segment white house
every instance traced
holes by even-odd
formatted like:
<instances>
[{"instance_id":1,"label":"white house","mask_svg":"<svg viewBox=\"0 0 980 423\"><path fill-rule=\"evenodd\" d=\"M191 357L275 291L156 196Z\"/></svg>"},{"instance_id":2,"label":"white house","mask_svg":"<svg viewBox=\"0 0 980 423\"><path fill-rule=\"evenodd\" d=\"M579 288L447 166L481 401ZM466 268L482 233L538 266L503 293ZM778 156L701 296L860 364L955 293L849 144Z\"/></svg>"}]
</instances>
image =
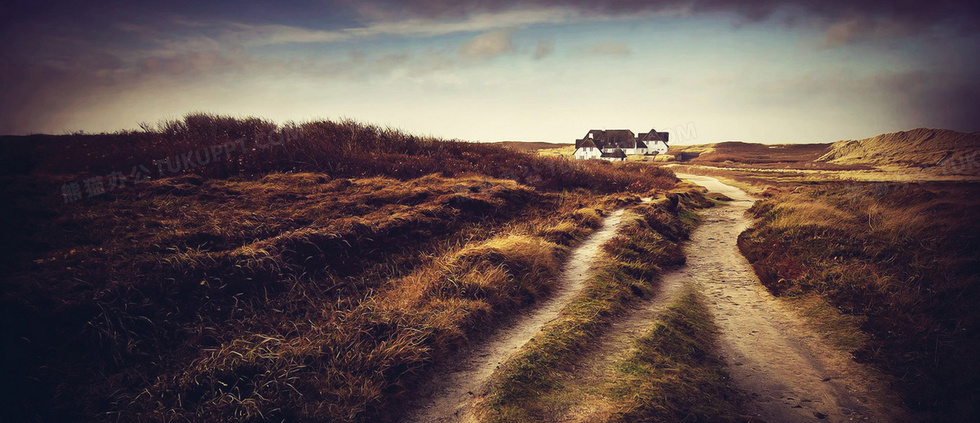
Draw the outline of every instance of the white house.
<instances>
[{"instance_id":1,"label":"white house","mask_svg":"<svg viewBox=\"0 0 980 423\"><path fill-rule=\"evenodd\" d=\"M591 138L576 141L576 149L574 153L574 157L579 160L593 159L597 159L601 157L602 151L599 149Z\"/></svg>"},{"instance_id":2,"label":"white house","mask_svg":"<svg viewBox=\"0 0 980 423\"><path fill-rule=\"evenodd\" d=\"M625 160L627 156L643 155L647 156L666 153L668 133L652 131L636 135L630 130L590 130L582 139L576 140L576 149L574 153L574 157L581 160L590 159L601 159L613 161L620 161Z\"/></svg>"},{"instance_id":3,"label":"white house","mask_svg":"<svg viewBox=\"0 0 980 423\"><path fill-rule=\"evenodd\" d=\"M638 135L638 139L647 145L647 154L651 155L664 154L668 151L668 147L667 143L669 138L669 133L665 132L658 132L654 129L652 129L647 133Z\"/></svg>"}]
</instances>

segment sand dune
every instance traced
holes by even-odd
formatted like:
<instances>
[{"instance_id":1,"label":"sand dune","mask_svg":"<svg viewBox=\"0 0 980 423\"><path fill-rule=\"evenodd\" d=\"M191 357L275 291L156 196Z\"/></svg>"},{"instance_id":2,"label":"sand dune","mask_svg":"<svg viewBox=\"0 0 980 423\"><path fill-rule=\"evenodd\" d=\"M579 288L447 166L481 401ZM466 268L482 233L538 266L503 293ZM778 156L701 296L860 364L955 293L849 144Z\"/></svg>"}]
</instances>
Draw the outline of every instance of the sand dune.
<instances>
[{"instance_id":1,"label":"sand dune","mask_svg":"<svg viewBox=\"0 0 980 423\"><path fill-rule=\"evenodd\" d=\"M977 175L980 171L980 132L966 133L943 129L920 128L912 130L880 135L875 137L859 140L845 140L834 143L829 151L815 161L847 165L870 165L885 169L896 168L915 168L943 174Z\"/></svg>"}]
</instances>

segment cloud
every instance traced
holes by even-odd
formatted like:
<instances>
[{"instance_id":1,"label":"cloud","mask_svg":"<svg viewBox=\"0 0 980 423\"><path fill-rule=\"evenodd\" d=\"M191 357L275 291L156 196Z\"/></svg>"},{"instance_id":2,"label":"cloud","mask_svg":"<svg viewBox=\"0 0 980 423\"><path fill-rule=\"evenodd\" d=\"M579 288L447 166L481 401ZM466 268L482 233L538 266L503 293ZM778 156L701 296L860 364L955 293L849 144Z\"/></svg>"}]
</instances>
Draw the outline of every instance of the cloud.
<instances>
[{"instance_id":1,"label":"cloud","mask_svg":"<svg viewBox=\"0 0 980 423\"><path fill-rule=\"evenodd\" d=\"M913 30L909 27L898 23L894 21L875 19L859 18L845 20L831 24L826 30L824 39L822 41L823 47L836 47L851 44L863 39L877 39L892 38L912 35Z\"/></svg>"},{"instance_id":2,"label":"cloud","mask_svg":"<svg viewBox=\"0 0 980 423\"><path fill-rule=\"evenodd\" d=\"M968 105L980 99L976 58L976 47L963 45L980 34L980 4L957 0L899 0L888 2L873 0L758 0L749 2L733 0L325 0L309 0L298 5L281 5L270 0L259 0L230 7L228 2L202 2L194 0L163 2L49 1L11 0L0 7L0 127L2 133L57 127L52 119L82 110L86 100L131 90L160 81L176 81L175 85L211 77L233 81L243 76L307 73L335 78L393 71L431 73L431 67L450 68L468 59L493 57L516 51L514 31L533 26L555 26L541 30L548 38L574 23L614 20L638 20L662 15L728 17L744 25L762 24L822 31L824 47L839 47L872 39L910 39L924 52L913 57L910 48L896 48L896 56L921 68L920 72L883 76L869 83L875 96L888 90L907 117L932 125L962 128L980 120ZM350 43L339 48L372 49L365 42L379 37L418 38L457 35L473 37L457 51L441 52L438 62L426 57L364 55L339 61L324 49L307 55L292 54L308 45ZM631 54L628 44L607 42L585 47L592 54L620 57ZM525 58L543 59L554 54L554 39L542 39L524 48ZM970 62L953 67L949 61ZM945 49L943 55L930 52ZM267 47L289 46L280 50Z\"/></svg>"},{"instance_id":3,"label":"cloud","mask_svg":"<svg viewBox=\"0 0 980 423\"><path fill-rule=\"evenodd\" d=\"M555 47L555 41L551 39L543 39L538 41L533 56L535 60L540 60L553 54Z\"/></svg>"},{"instance_id":4,"label":"cloud","mask_svg":"<svg viewBox=\"0 0 980 423\"><path fill-rule=\"evenodd\" d=\"M880 36L894 36L934 30L973 33L980 31L980 4L956 0L902 0L887 2L876 0L756 0L752 1L732 0L488 0L374 0L360 6L360 10L372 19L392 21L407 17L439 19L455 19L482 14L493 14L519 10L561 10L589 19L604 17L619 18L658 14L672 14L707 15L728 14L750 23L773 19L789 26L807 26L828 30L828 42L852 42L865 35Z\"/></svg>"},{"instance_id":5,"label":"cloud","mask_svg":"<svg viewBox=\"0 0 980 423\"><path fill-rule=\"evenodd\" d=\"M512 36L515 31L512 29L501 29L483 33L464 43L460 50L460 54L467 57L482 59L490 58L514 51L514 44Z\"/></svg>"},{"instance_id":6,"label":"cloud","mask_svg":"<svg viewBox=\"0 0 980 423\"><path fill-rule=\"evenodd\" d=\"M247 45L272 45L294 43L332 43L388 35L410 37L427 37L463 33L473 33L520 27L538 24L556 24L577 21L583 18L578 13L570 9L554 8L541 8L537 9L522 9L501 11L492 13L484 12L453 18L437 19L422 17L403 17L399 19L375 21L362 26L329 30L311 29L286 25L250 25L238 23L214 23L226 27L225 38L240 40Z\"/></svg>"},{"instance_id":7,"label":"cloud","mask_svg":"<svg viewBox=\"0 0 980 423\"><path fill-rule=\"evenodd\" d=\"M924 126L951 129L968 132L980 130L980 110L974 106L980 103L980 85L977 81L980 73L977 69L959 69L894 71L886 70L862 76L856 76L847 72L821 73L809 73L792 77L766 80L755 87L751 95L755 101L783 109L800 108L818 110L835 110L850 114L858 114L870 122L886 118L898 126L896 130Z\"/></svg>"},{"instance_id":8,"label":"cloud","mask_svg":"<svg viewBox=\"0 0 980 423\"><path fill-rule=\"evenodd\" d=\"M902 73L885 73L874 78L871 83L892 97L895 105L908 121L914 124L966 131L980 131L980 110L976 107L980 102L980 85L977 81L980 72L968 73L941 71L917 71Z\"/></svg>"},{"instance_id":9,"label":"cloud","mask_svg":"<svg viewBox=\"0 0 980 423\"><path fill-rule=\"evenodd\" d=\"M588 53L593 55L608 56L625 57L630 55L631 51L628 45L624 42L610 41L606 41L589 46Z\"/></svg>"}]
</instances>

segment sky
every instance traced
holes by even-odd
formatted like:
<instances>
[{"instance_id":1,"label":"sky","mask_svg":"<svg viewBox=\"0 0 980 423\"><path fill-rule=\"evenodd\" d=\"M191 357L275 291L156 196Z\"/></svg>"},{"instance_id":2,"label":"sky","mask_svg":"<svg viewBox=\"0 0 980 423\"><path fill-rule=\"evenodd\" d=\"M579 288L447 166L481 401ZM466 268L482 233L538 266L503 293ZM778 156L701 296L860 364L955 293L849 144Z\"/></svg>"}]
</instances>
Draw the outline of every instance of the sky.
<instances>
[{"instance_id":1,"label":"sky","mask_svg":"<svg viewBox=\"0 0 980 423\"><path fill-rule=\"evenodd\" d=\"M972 132L980 128L980 7L964 1L877 0L653 0L429 0L173 1L165 2L8 0L0 5L0 134L99 132L132 129L197 112L265 118L280 122L346 118L417 134L474 141L530 141L573 142L592 128L670 131L672 143L692 144L733 140L769 143L833 142L924 126Z\"/></svg>"}]
</instances>

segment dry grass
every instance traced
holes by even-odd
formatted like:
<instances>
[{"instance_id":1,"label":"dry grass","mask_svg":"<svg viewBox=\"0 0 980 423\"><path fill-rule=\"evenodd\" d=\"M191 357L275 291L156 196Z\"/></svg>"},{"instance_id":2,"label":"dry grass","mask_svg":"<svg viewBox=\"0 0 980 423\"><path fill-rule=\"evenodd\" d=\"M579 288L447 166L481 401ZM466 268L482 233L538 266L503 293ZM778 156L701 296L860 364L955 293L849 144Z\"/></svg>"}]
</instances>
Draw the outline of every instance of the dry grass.
<instances>
[{"instance_id":1,"label":"dry grass","mask_svg":"<svg viewBox=\"0 0 980 423\"><path fill-rule=\"evenodd\" d=\"M569 147L575 148L573 144L563 143L539 142L513 141L505 141L503 142L496 142L495 144L520 151L534 151L558 149L565 149Z\"/></svg>"},{"instance_id":2,"label":"dry grass","mask_svg":"<svg viewBox=\"0 0 980 423\"><path fill-rule=\"evenodd\" d=\"M876 167L882 169L902 171L913 169L928 173L947 175L964 175L977 176L980 172L978 144L980 133L966 133L942 129L918 128L912 130L880 135L875 137L859 140L845 140L834 143L826 154L817 161L838 164L857 164Z\"/></svg>"},{"instance_id":3,"label":"dry grass","mask_svg":"<svg viewBox=\"0 0 980 423\"><path fill-rule=\"evenodd\" d=\"M979 262L980 229L972 215L979 205L975 186L956 184L853 184L836 183L798 189L755 204L751 211L761 220L740 237L739 245L764 284L777 295L794 296L817 293L861 325L868 338L855 353L862 359L872 362L899 379L908 405L935 420L970 420L975 417L980 369L973 358L980 345L978 313L974 309L980 298Z\"/></svg>"},{"instance_id":4,"label":"dry grass","mask_svg":"<svg viewBox=\"0 0 980 423\"><path fill-rule=\"evenodd\" d=\"M483 332L486 325L547 295L564 253L602 222L594 209L634 201L636 195L670 188L676 180L667 170L595 163L581 165L486 145L427 139L349 122L314 122L280 127L261 120L192 115L147 132L77 136L37 136L3 143L2 148L25 160L22 167L5 169L0 187L11 200L2 211L8 234L0 281L5 386L2 395L4 410L12 420L233 421L361 421L390 418L390 405L407 392L429 365ZM231 159L154 179L66 205L58 194L62 183L146 164L156 173L152 160L237 140L269 142L270 136L285 140L279 147L245 149Z\"/></svg>"},{"instance_id":5,"label":"dry grass","mask_svg":"<svg viewBox=\"0 0 980 423\"><path fill-rule=\"evenodd\" d=\"M867 166L861 166L834 164L815 161L832 149L830 144L763 144L739 142L723 142L711 144L686 146L674 146L665 154L679 157L684 153L695 153L699 155L688 161L693 164L722 167L747 167L771 169L795 169L828 170L861 169Z\"/></svg>"},{"instance_id":6,"label":"dry grass","mask_svg":"<svg viewBox=\"0 0 980 423\"><path fill-rule=\"evenodd\" d=\"M608 257L596 265L596 273L588 280L585 290L566 307L558 319L544 327L542 335L537 337L506 363L493 383L483 408L484 417L490 421L541 421L551 415L552 395L562 390L561 375L572 367L589 347L590 342L598 338L611 320L639 297L649 296L658 279L661 267L681 264L685 261L679 244L695 225L696 216L687 208L707 204L700 200L699 191L684 193L681 197L692 200L682 202L678 210L670 210L670 202L662 202L658 205L645 204L634 206L624 220L618 234L604 248Z\"/></svg>"},{"instance_id":7,"label":"dry grass","mask_svg":"<svg viewBox=\"0 0 980 423\"><path fill-rule=\"evenodd\" d=\"M350 121L318 121L280 126L257 118L240 119L204 114L190 114L182 120L162 122L158 128L140 132L88 135L3 137L0 146L5 157L14 157L19 165L3 169L16 174L105 175L118 171L129 175L132 167L145 166L153 178L192 173L208 178L257 177L274 172L315 172L334 177L359 177L382 176L401 180L418 178L435 172L447 177L458 177L471 173L512 180L538 189L555 190L582 188L609 193L626 191L641 193L664 186L672 176L660 170L643 166L615 165L605 162L568 160L519 152L499 145L440 140L415 136Z\"/></svg>"},{"instance_id":8,"label":"dry grass","mask_svg":"<svg viewBox=\"0 0 980 423\"><path fill-rule=\"evenodd\" d=\"M744 398L732 385L724 363L714 350L718 329L700 295L691 288L654 324L652 332L637 340L632 355L620 367L621 381L612 391L623 403L609 421L615 422L657 421L662 422L731 422L748 420L740 411Z\"/></svg>"}]
</instances>

